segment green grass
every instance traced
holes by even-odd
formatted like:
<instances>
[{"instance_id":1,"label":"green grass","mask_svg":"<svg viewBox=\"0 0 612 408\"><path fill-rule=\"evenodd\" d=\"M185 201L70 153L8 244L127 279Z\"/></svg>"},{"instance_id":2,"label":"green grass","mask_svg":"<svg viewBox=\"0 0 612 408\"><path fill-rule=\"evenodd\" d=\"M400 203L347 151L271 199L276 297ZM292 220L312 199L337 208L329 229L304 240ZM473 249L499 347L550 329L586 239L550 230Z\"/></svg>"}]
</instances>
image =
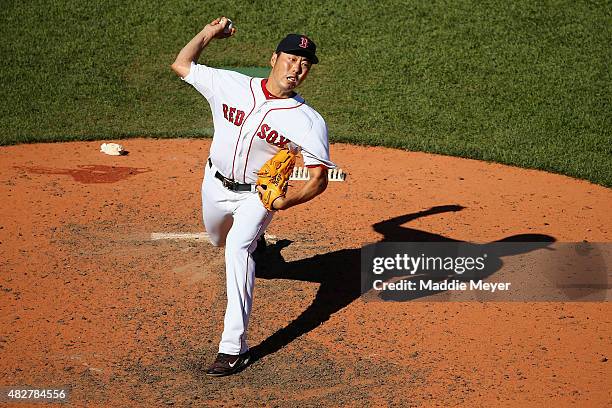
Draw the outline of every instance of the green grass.
<instances>
[{"instance_id":1,"label":"green grass","mask_svg":"<svg viewBox=\"0 0 612 408\"><path fill-rule=\"evenodd\" d=\"M260 2L215 1L203 3L181 0L171 2L135 1L74 2L65 0L22 2L5 0L0 11L0 84L0 145L38 141L81 140L138 136L166 137L210 135L212 124L208 106L201 96L172 73L169 66L178 51L207 21L222 14L232 17L239 31L235 39L213 42L201 59L213 66L265 67L278 40L287 32L304 32L312 36L319 46L321 60L300 92L327 120L332 141L388 146L475 158L562 173L612 187L611 80L612 9L607 1L399 1L275 2L273 7Z\"/></svg>"}]
</instances>

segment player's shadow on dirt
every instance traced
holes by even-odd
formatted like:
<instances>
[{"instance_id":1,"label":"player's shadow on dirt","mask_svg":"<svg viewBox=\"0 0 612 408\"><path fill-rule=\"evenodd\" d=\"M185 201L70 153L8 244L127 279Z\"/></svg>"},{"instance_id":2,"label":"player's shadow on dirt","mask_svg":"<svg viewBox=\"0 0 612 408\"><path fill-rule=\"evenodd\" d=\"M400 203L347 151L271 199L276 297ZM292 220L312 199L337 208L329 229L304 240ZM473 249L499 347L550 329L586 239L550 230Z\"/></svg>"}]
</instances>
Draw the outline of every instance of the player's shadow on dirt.
<instances>
[{"instance_id":1,"label":"player's shadow on dirt","mask_svg":"<svg viewBox=\"0 0 612 408\"><path fill-rule=\"evenodd\" d=\"M258 359L279 350L300 336L312 330L329 319L332 314L338 312L361 296L361 281L360 270L361 248L339 250L296 261L286 262L279 251L293 243L288 240L280 240L276 244L268 246L265 255L265 262L257 262L256 277L262 279L287 279L320 283L319 289L313 302L303 313L285 327L276 332L252 349L253 354ZM437 234L401 226L406 223L422 217L463 210L464 206L454 205L447 205L434 207L424 211L396 217L374 224L373 228L383 236L379 242L463 242L452 238ZM505 238L497 242L541 242L543 247L556 240L552 237L539 234L522 234ZM410 299L395 299L398 300L410 300L427 295L412 294Z\"/></svg>"}]
</instances>

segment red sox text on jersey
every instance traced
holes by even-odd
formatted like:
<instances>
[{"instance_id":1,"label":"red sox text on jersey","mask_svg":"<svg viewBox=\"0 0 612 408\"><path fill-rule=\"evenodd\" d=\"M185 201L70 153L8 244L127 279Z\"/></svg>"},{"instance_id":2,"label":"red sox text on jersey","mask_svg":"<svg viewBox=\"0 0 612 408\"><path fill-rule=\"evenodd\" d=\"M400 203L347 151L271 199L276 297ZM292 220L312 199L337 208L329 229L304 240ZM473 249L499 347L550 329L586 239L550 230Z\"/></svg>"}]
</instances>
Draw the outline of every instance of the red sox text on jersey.
<instances>
[{"instance_id":1,"label":"red sox text on jersey","mask_svg":"<svg viewBox=\"0 0 612 408\"><path fill-rule=\"evenodd\" d=\"M261 140L265 139L267 143L271 144L280 148L284 148L290 141L289 139L282 135L281 136L277 130L271 128L267 123L262 123L256 134ZM224 103L222 107L224 118L237 127L241 126L245 117L245 112L234 107L231 107Z\"/></svg>"},{"instance_id":2,"label":"red sox text on jersey","mask_svg":"<svg viewBox=\"0 0 612 408\"><path fill-rule=\"evenodd\" d=\"M268 95L265 86L265 79L249 77L236 72L217 69L193 63L189 75L183 79L194 86L208 100L213 115L214 135L210 150L210 158L221 174L242 183L254 183L258 180L256 175L262 165L282 147L301 146L305 166L323 164L330 168L335 166L329 159L329 149L327 139L327 129L323 118L298 95L291 98L281 99Z\"/></svg>"}]
</instances>

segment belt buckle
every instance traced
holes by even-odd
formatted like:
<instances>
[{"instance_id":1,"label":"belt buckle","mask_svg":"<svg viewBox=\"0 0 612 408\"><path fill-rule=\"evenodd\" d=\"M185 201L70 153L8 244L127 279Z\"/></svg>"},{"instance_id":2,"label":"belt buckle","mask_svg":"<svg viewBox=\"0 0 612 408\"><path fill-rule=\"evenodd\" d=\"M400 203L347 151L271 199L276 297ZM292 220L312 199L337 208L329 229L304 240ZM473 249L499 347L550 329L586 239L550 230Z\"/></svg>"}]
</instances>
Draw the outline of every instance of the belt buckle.
<instances>
[{"instance_id":1,"label":"belt buckle","mask_svg":"<svg viewBox=\"0 0 612 408\"><path fill-rule=\"evenodd\" d=\"M232 180L225 178L223 180L223 186L231 190L235 190L235 188L236 182Z\"/></svg>"}]
</instances>

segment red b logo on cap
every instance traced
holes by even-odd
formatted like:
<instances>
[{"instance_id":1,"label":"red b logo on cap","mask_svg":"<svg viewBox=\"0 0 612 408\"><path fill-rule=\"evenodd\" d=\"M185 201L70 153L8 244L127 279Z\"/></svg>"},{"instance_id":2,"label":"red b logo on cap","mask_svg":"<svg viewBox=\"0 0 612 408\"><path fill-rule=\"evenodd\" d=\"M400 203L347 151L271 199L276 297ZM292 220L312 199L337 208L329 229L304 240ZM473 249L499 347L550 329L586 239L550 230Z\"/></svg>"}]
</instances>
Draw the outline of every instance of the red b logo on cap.
<instances>
[{"instance_id":1,"label":"red b logo on cap","mask_svg":"<svg viewBox=\"0 0 612 408\"><path fill-rule=\"evenodd\" d=\"M302 48L307 48L308 46L308 39L305 37L301 37L301 41L299 45Z\"/></svg>"}]
</instances>

